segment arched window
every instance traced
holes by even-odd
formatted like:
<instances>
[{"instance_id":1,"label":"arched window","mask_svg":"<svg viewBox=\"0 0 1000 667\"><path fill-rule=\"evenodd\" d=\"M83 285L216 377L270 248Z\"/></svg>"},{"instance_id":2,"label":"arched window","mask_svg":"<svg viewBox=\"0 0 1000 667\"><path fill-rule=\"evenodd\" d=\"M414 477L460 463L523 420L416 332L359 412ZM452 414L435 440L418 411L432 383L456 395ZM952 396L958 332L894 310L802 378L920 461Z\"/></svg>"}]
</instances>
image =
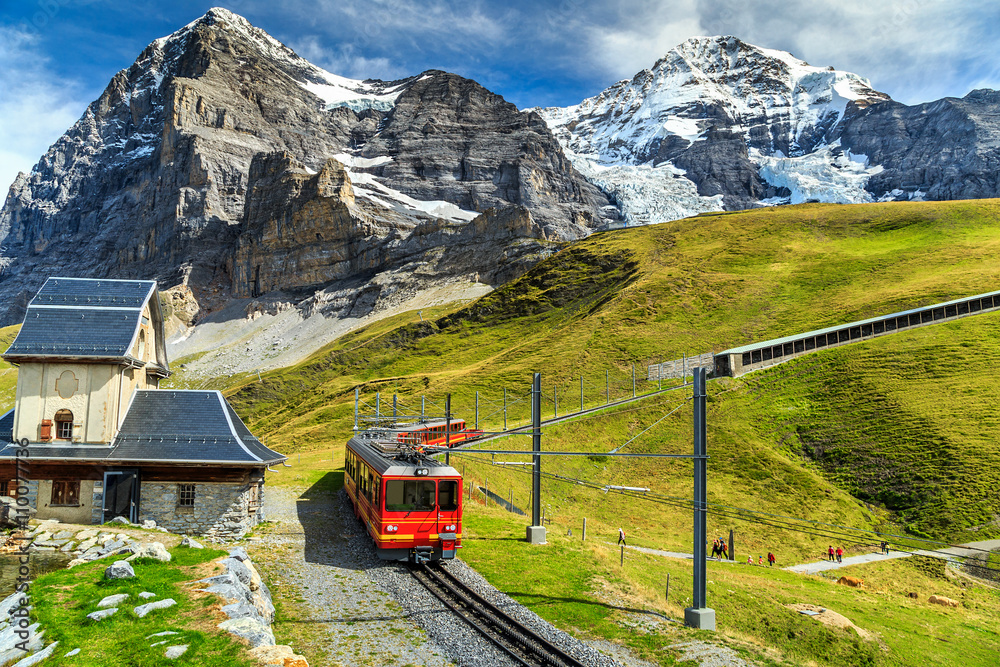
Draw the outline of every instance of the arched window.
<instances>
[{"instance_id":1,"label":"arched window","mask_svg":"<svg viewBox=\"0 0 1000 667\"><path fill-rule=\"evenodd\" d=\"M144 330L140 330L138 338L138 356L137 354L139 360L145 360L145 334Z\"/></svg>"},{"instance_id":2,"label":"arched window","mask_svg":"<svg viewBox=\"0 0 1000 667\"><path fill-rule=\"evenodd\" d=\"M73 436L73 415L71 411L63 409L55 413L54 420L56 427L56 439L71 440Z\"/></svg>"}]
</instances>

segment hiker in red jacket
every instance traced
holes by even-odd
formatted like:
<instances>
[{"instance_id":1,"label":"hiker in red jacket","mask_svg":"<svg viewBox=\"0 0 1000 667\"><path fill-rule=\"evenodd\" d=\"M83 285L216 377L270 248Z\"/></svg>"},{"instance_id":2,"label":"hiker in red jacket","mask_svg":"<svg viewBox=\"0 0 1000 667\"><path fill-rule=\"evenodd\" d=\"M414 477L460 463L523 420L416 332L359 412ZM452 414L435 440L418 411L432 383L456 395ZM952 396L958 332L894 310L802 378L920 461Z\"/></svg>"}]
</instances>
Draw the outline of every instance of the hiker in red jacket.
<instances>
[{"instance_id":1,"label":"hiker in red jacket","mask_svg":"<svg viewBox=\"0 0 1000 667\"><path fill-rule=\"evenodd\" d=\"M840 563L842 562L843 549L842 548L838 546L836 550L836 554L837 562Z\"/></svg>"},{"instance_id":2,"label":"hiker in red jacket","mask_svg":"<svg viewBox=\"0 0 1000 667\"><path fill-rule=\"evenodd\" d=\"M828 555L829 561L834 561L835 555L835 551L831 544L828 549Z\"/></svg>"},{"instance_id":3,"label":"hiker in red jacket","mask_svg":"<svg viewBox=\"0 0 1000 667\"><path fill-rule=\"evenodd\" d=\"M776 561L776 557L773 553L769 552L768 553L768 559L769 567L773 566Z\"/></svg>"}]
</instances>

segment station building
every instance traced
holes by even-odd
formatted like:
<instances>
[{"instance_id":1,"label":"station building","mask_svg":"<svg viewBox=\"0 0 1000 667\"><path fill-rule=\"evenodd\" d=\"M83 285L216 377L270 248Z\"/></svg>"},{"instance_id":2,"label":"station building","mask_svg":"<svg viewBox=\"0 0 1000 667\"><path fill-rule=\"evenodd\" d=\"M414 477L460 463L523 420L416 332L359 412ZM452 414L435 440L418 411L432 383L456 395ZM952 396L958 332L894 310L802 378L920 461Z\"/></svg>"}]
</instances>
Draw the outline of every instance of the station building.
<instances>
[{"instance_id":1,"label":"station building","mask_svg":"<svg viewBox=\"0 0 1000 667\"><path fill-rule=\"evenodd\" d=\"M261 520L265 469L287 458L265 447L249 430L218 391L160 390L159 382L170 375L165 347L164 326L154 281L140 281L49 278L28 306L21 330L2 358L19 367L14 406L0 417L0 458L0 495L24 494L40 518L54 518L66 522L99 524L120 516L135 522L151 520L173 532L229 538L240 536Z\"/></svg>"}]
</instances>

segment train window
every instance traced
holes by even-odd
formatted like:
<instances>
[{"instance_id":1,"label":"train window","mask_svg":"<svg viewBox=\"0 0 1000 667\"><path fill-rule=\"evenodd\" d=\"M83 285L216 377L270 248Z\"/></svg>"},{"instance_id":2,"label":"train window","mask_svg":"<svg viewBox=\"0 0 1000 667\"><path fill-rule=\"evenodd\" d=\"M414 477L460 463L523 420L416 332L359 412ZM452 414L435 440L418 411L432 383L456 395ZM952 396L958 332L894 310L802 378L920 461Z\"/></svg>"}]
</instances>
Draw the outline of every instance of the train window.
<instances>
[{"instance_id":1,"label":"train window","mask_svg":"<svg viewBox=\"0 0 1000 667\"><path fill-rule=\"evenodd\" d=\"M378 507L380 500L381 482L381 478L376 478L374 483L373 490L373 503Z\"/></svg>"},{"instance_id":2,"label":"train window","mask_svg":"<svg viewBox=\"0 0 1000 667\"><path fill-rule=\"evenodd\" d=\"M370 500L372 499L372 495L373 483L374 481L373 476L369 472L368 476L365 492L366 497Z\"/></svg>"},{"instance_id":3,"label":"train window","mask_svg":"<svg viewBox=\"0 0 1000 667\"><path fill-rule=\"evenodd\" d=\"M435 506L435 482L430 480L390 480L386 483L385 494L385 511L391 511L433 510Z\"/></svg>"},{"instance_id":4,"label":"train window","mask_svg":"<svg viewBox=\"0 0 1000 667\"><path fill-rule=\"evenodd\" d=\"M458 509L458 496L459 494L457 481L444 480L439 483L438 494L438 498L440 509L444 511L453 511Z\"/></svg>"}]
</instances>

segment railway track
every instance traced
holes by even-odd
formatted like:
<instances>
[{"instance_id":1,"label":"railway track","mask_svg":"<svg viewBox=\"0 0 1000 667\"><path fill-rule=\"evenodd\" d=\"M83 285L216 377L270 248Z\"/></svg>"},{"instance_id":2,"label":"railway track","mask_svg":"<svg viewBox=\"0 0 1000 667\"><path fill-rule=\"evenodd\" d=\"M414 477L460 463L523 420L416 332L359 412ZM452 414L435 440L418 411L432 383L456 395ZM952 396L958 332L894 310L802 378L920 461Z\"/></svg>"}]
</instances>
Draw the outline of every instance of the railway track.
<instances>
[{"instance_id":1,"label":"railway track","mask_svg":"<svg viewBox=\"0 0 1000 667\"><path fill-rule=\"evenodd\" d=\"M520 623L498 608L444 569L424 564L413 566L412 571L417 580L423 585L449 609L500 649L517 664L526 667L584 667L584 664L570 656Z\"/></svg>"}]
</instances>

